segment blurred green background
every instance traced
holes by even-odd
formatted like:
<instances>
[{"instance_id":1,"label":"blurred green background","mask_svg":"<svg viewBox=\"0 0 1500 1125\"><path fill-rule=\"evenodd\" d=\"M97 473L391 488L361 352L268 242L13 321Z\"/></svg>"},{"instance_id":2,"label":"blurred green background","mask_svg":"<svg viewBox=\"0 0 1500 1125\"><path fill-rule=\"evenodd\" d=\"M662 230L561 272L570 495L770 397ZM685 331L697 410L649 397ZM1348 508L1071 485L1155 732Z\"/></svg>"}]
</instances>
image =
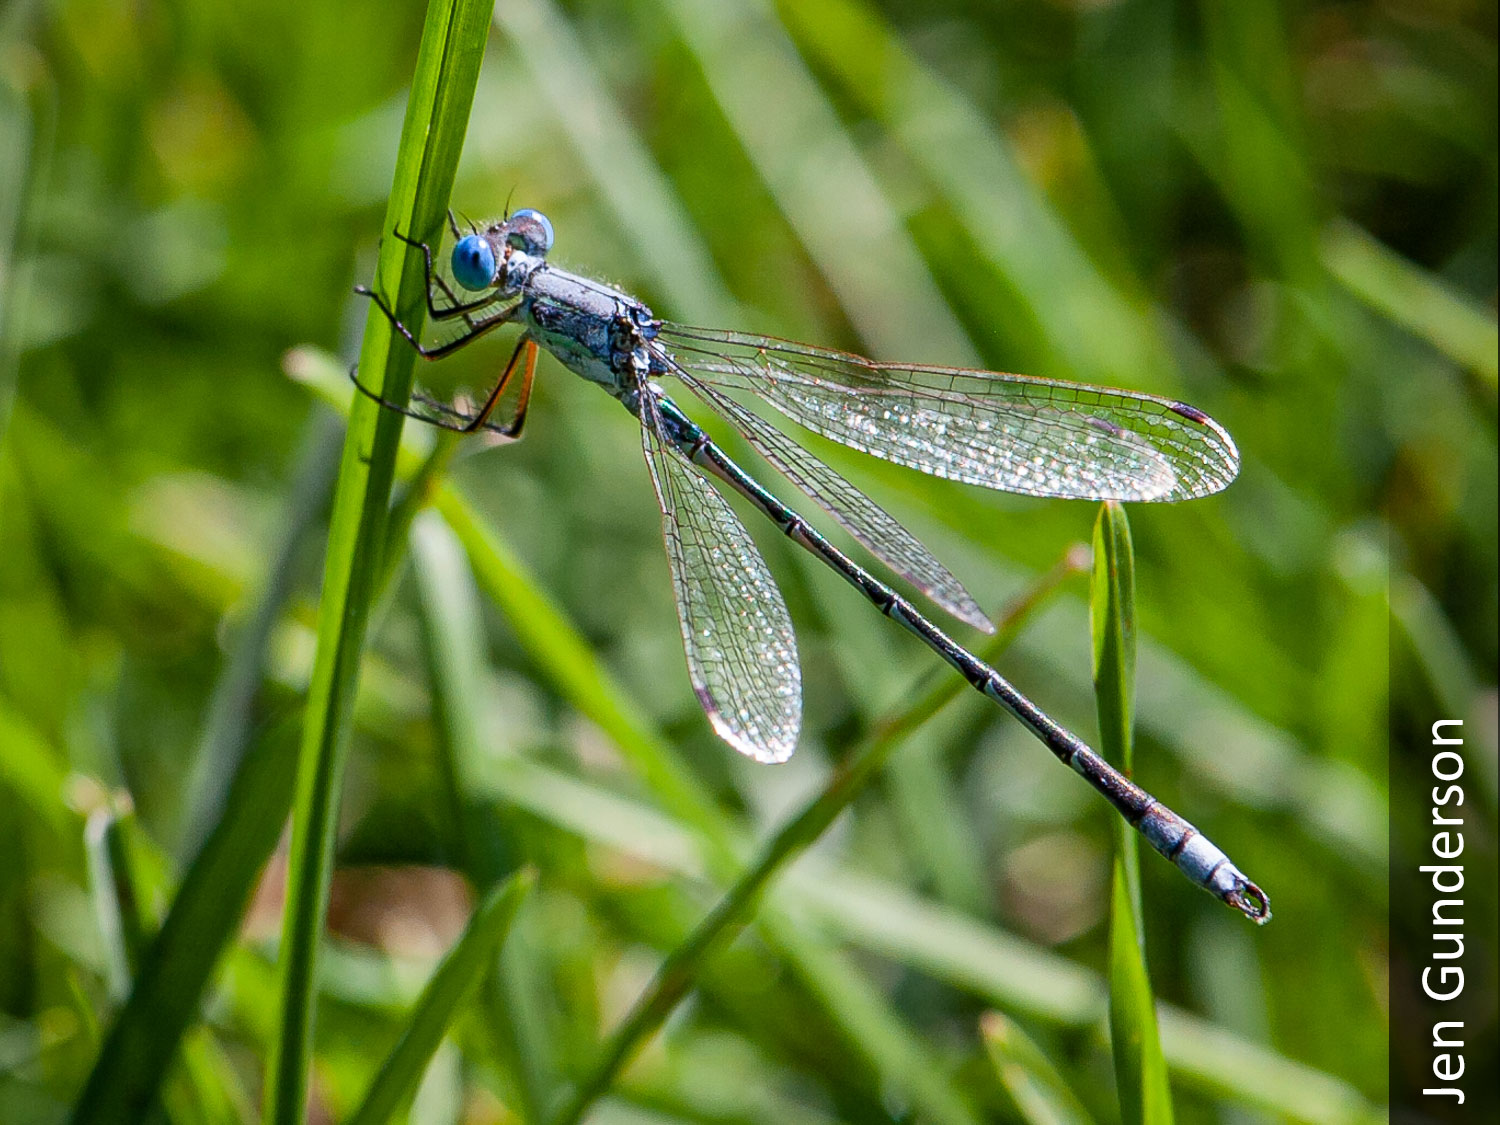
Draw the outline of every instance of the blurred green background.
<instances>
[{"instance_id":1,"label":"blurred green background","mask_svg":"<svg viewBox=\"0 0 1500 1125\"><path fill-rule=\"evenodd\" d=\"M1387 926L1387 785L1422 785L1427 759L1386 743L1442 713L1470 719L1473 817L1493 827L1496 803L1496 13L1492 3L1173 4L1148 0L969 3L501 0L452 204L477 220L529 205L554 220L557 263L622 285L670 319L762 330L893 359L978 365L1162 392L1204 408L1231 430L1245 457L1240 481L1209 501L1132 509L1141 631L1138 778L1220 843L1274 898L1275 921L1258 931L1146 856L1147 946L1181 1121L1364 1120L1387 1102L1387 967L1409 941ZM158 914L218 811L240 753L294 723L311 659L323 509L341 437L335 413L282 371L287 350L308 343L350 361L366 306L350 293L372 270L422 15L421 4L21 1L0 12L0 862L0 1121L60 1121L82 1085L122 991L100 826L127 824ZM1025 1115L983 1057L979 1016L996 1008L1038 1043L1090 1115L1117 1118L1100 1005L1112 825L1104 805L998 710L967 698L926 727L793 874L804 924L982 1120ZM476 1007L428 1071L412 1120L510 1121L582 1068L663 955L714 900L673 821L599 728L582 718L506 612L475 601L486 644L467 670L485 722L465 768L498 869L531 860L542 875L504 957L512 1036L498 1045ZM935 659L783 540L752 523L798 624L807 718L798 756L776 770L741 761L713 737L687 686L656 515L633 420L544 357L524 442L460 455L455 482L727 811L764 833L935 668ZM375 620L346 792L313 1097L324 1120L348 1113L426 972L467 916L465 837L443 771L417 582L409 569ZM721 958L599 1111L597 1121L898 1121L912 1118L908 1081L862 1041L859 1009L814 988L751 931ZM815 444L920 535L996 613L1090 534L1094 506L1003 497L945 484ZM173 1122L253 1116L272 1015L280 871L274 861L167 1090ZM1000 669L1068 725L1093 737L1085 580L1073 578L1006 656ZM444 364L443 380L482 387L509 355L499 339ZM1494 959L1494 901L1473 904L1471 947ZM1474 840L1472 878L1493 888L1495 851ZM1470 1030L1474 1053L1496 1050L1494 1010Z\"/></svg>"}]
</instances>

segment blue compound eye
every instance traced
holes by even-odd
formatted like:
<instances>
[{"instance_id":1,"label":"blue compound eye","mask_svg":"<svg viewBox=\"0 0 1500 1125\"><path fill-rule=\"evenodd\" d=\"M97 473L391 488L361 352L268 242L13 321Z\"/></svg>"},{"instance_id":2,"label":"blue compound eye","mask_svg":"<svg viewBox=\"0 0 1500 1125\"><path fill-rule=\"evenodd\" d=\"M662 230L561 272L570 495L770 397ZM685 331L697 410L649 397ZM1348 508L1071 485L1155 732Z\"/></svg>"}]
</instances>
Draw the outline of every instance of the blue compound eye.
<instances>
[{"instance_id":1,"label":"blue compound eye","mask_svg":"<svg viewBox=\"0 0 1500 1125\"><path fill-rule=\"evenodd\" d=\"M491 287L496 281L496 264L494 252L489 242L482 236L476 234L464 237L454 247L451 259L452 273L458 284L467 290L476 291Z\"/></svg>"},{"instance_id":2,"label":"blue compound eye","mask_svg":"<svg viewBox=\"0 0 1500 1125\"><path fill-rule=\"evenodd\" d=\"M511 246L533 256L544 257L554 243L553 227L545 215L533 209L521 209L514 213L506 224L508 228L507 240Z\"/></svg>"}]
</instances>

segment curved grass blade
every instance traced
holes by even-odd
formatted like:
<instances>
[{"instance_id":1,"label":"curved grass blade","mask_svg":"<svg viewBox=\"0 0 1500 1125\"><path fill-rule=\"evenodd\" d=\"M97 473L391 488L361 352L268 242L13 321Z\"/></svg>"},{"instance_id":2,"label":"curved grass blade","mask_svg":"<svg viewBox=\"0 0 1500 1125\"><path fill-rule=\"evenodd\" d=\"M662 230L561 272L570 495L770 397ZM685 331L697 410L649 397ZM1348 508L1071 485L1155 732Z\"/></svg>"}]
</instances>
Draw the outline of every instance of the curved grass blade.
<instances>
[{"instance_id":1,"label":"curved grass blade","mask_svg":"<svg viewBox=\"0 0 1500 1125\"><path fill-rule=\"evenodd\" d=\"M497 794L478 776L485 771L484 722L481 712L486 654L479 591L460 542L438 513L424 510L411 524L410 546L437 731L437 760L454 829L458 864L477 888L492 887L512 872L515 863L509 829L515 803ZM483 988L484 1025L502 1069L509 1072L517 1112L523 1121L540 1121L559 1068L555 1047L545 1022L547 1013L537 997L551 971L522 933L505 945L498 971L490 975Z\"/></svg>"},{"instance_id":2,"label":"curved grass blade","mask_svg":"<svg viewBox=\"0 0 1500 1125\"><path fill-rule=\"evenodd\" d=\"M1012 1020L997 1011L989 1011L980 1019L980 1032L989 1059L1018 1116L1030 1125L1090 1125L1093 1119L1047 1056Z\"/></svg>"},{"instance_id":3,"label":"curved grass blade","mask_svg":"<svg viewBox=\"0 0 1500 1125\"><path fill-rule=\"evenodd\" d=\"M1324 228L1319 243L1319 258L1336 279L1368 306L1425 340L1450 358L1478 375L1492 392L1500 380L1500 340L1494 312L1450 287L1441 277L1424 271L1359 227L1344 220L1335 220Z\"/></svg>"},{"instance_id":4,"label":"curved grass blade","mask_svg":"<svg viewBox=\"0 0 1500 1125\"><path fill-rule=\"evenodd\" d=\"M331 491L335 467L326 449L338 424L321 421L309 427L280 524L285 530L252 609L237 636L209 702L189 791L186 836L194 858L163 922L151 921L151 943L132 957L133 989L110 1029L74 1111L76 1122L126 1120L151 1100L202 997L215 961L235 932L253 887L290 806L295 744L289 725L255 737L252 723L270 634L292 592L297 562ZM163 957L171 966L171 988L162 987ZM183 934L197 934L190 947Z\"/></svg>"},{"instance_id":5,"label":"curved grass blade","mask_svg":"<svg viewBox=\"0 0 1500 1125\"><path fill-rule=\"evenodd\" d=\"M334 504L319 613L319 644L306 706L288 874L287 905L280 948L281 1020L267 1075L265 1120L293 1124L303 1119L310 1061L316 961L333 859L340 789L361 648L384 560L387 512L403 418L362 397L353 407ZM385 224L416 238L431 237L441 228L483 54L490 8L483 0L432 0L427 12ZM365 378L387 400L404 401L410 392L414 355L407 347L392 347L393 332L383 317L368 318L359 363ZM384 239L374 286L409 324L420 325L426 297L421 257L396 238Z\"/></svg>"},{"instance_id":6,"label":"curved grass blade","mask_svg":"<svg viewBox=\"0 0 1500 1125\"><path fill-rule=\"evenodd\" d=\"M436 969L414 1007L395 1046L376 1070L376 1075L355 1113L349 1119L349 1125L379 1125L389 1119L403 1100L414 1093L426 1067L466 995L493 964L496 954L509 932L516 913L536 882L535 871L526 868L492 889L473 916L464 933Z\"/></svg>"},{"instance_id":7,"label":"curved grass blade","mask_svg":"<svg viewBox=\"0 0 1500 1125\"><path fill-rule=\"evenodd\" d=\"M1122 1120L1129 1125L1170 1125L1173 1119L1171 1098L1144 953L1137 834L1121 820L1115 826L1117 848L1112 879L1109 982L1111 1040ZM1095 688L1102 752L1129 776L1133 763L1133 718L1135 667L1134 592L1133 559L1128 522L1123 509L1118 503L1104 503L1095 525L1093 584L1090 604Z\"/></svg>"},{"instance_id":8,"label":"curved grass blade","mask_svg":"<svg viewBox=\"0 0 1500 1125\"><path fill-rule=\"evenodd\" d=\"M111 1125L116 1122L142 1120L198 1007L207 981L223 949L233 938L257 876L279 835L291 798L297 736L292 723L283 723L250 746L226 797L227 815L215 825L182 882L162 927L142 954L130 995L110 1030L72 1114L72 1125Z\"/></svg>"}]
</instances>

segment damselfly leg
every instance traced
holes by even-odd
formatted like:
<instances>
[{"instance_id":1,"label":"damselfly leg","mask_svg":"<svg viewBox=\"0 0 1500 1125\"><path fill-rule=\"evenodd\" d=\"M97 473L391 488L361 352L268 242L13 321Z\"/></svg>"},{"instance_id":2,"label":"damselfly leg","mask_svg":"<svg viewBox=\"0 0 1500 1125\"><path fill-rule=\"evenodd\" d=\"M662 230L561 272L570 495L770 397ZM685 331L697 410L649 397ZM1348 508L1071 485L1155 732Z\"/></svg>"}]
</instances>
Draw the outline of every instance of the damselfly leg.
<instances>
[{"instance_id":1,"label":"damselfly leg","mask_svg":"<svg viewBox=\"0 0 1500 1125\"><path fill-rule=\"evenodd\" d=\"M469 302L460 301L445 279L434 268L431 246L427 243L415 240L395 229L393 234L399 241L422 252L424 260L427 294L428 315L432 320L440 322L461 317L469 321L470 315L496 303L497 297L494 293ZM434 285L453 303L442 307L437 306L433 298ZM450 211L450 224L454 221ZM355 292L360 292L362 287L357 287ZM475 322L470 321L471 328Z\"/></svg>"},{"instance_id":2,"label":"damselfly leg","mask_svg":"<svg viewBox=\"0 0 1500 1125\"><path fill-rule=\"evenodd\" d=\"M424 359L435 360L447 356L502 325L514 321L519 307L518 302L507 305L489 316L469 319L467 331L454 339L432 348L424 346L388 305L383 297L368 287L361 285L355 287L356 294L369 298L393 326ZM493 300L485 304L492 305L497 303Z\"/></svg>"},{"instance_id":3,"label":"damselfly leg","mask_svg":"<svg viewBox=\"0 0 1500 1125\"><path fill-rule=\"evenodd\" d=\"M364 385L352 369L350 377L360 392L383 406L408 416L458 433L491 432L512 440L519 438L525 423L537 357L537 346L529 337L522 335L507 364L477 413L451 406L419 392L412 395L416 407L391 401ZM395 231L396 238L423 251L427 282L428 308L436 320L462 315L468 329L456 338L434 347L425 347L378 293L363 285L356 287L355 292L370 299L390 323L423 359L436 360L450 354L504 324L514 322L519 305L514 302L485 317L473 317L473 311L496 305L498 298L494 296L459 307L438 311L431 296L434 283L451 298L453 293L433 269L430 248ZM519 364L523 371L516 409L507 421L495 424L491 419Z\"/></svg>"},{"instance_id":4,"label":"damselfly leg","mask_svg":"<svg viewBox=\"0 0 1500 1125\"><path fill-rule=\"evenodd\" d=\"M524 336L517 344L502 374L477 412L466 409L461 405L449 405L420 392L413 392L411 402L418 405L404 405L385 398L360 382L356 368L350 369L350 379L360 393L386 408L410 418L461 434L470 434L483 431L516 441L522 434L528 411L538 351L536 344ZM523 368L516 407L507 421L499 424L491 419L516 370L519 362Z\"/></svg>"}]
</instances>

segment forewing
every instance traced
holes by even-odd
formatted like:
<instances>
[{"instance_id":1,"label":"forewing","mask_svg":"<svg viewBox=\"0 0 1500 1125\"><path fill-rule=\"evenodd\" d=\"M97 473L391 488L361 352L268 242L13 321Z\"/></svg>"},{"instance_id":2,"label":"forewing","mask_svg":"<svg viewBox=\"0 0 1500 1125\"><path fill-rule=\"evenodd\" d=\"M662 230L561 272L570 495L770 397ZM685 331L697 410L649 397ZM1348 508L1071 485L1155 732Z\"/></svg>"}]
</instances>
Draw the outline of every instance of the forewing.
<instances>
[{"instance_id":1,"label":"forewing","mask_svg":"<svg viewBox=\"0 0 1500 1125\"><path fill-rule=\"evenodd\" d=\"M854 355L772 338L665 324L658 338L684 368L707 384L750 391L799 424L843 444L943 478L1035 496L1136 501L1188 499L1213 494L1228 485L1238 472L1239 456L1230 436L1214 421L1190 406L1153 395L995 372L874 362Z\"/></svg>"},{"instance_id":2,"label":"forewing","mask_svg":"<svg viewBox=\"0 0 1500 1125\"><path fill-rule=\"evenodd\" d=\"M954 617L987 632L994 632L994 626L958 579L913 535L891 515L831 467L750 410L687 373L679 372L680 379L712 408L738 429L767 461L845 527L863 545Z\"/></svg>"},{"instance_id":3,"label":"forewing","mask_svg":"<svg viewBox=\"0 0 1500 1125\"><path fill-rule=\"evenodd\" d=\"M662 514L663 529L690 678L695 691L717 733L735 749L761 762L784 762L795 750L801 719L800 671L791 621L780 592L756 546L725 500L695 469L663 433L650 392L643 390L641 401L643 446Z\"/></svg>"}]
</instances>

